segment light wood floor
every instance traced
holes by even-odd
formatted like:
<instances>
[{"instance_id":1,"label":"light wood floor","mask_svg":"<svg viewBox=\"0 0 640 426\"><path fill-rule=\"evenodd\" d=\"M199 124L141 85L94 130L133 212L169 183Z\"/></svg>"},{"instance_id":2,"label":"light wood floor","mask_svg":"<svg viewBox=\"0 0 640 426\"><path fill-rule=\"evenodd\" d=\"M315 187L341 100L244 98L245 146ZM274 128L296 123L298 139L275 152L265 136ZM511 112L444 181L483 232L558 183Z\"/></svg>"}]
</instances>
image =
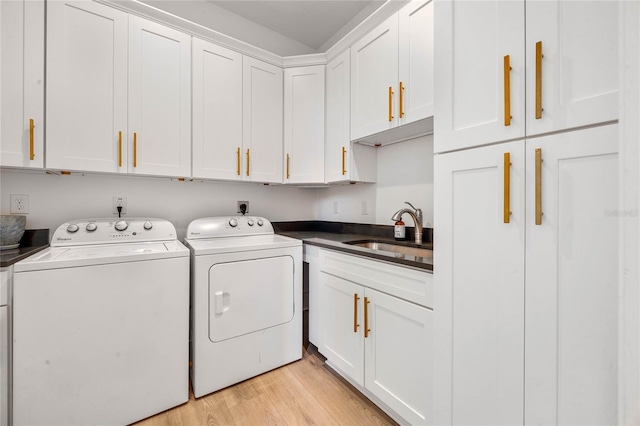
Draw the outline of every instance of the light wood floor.
<instances>
[{"instance_id":1,"label":"light wood floor","mask_svg":"<svg viewBox=\"0 0 640 426\"><path fill-rule=\"evenodd\" d=\"M324 365L324 359L311 345L301 360L201 398L196 400L191 391L189 402L139 422L135 426L180 425L321 425L398 425L394 421L334 372Z\"/></svg>"}]
</instances>

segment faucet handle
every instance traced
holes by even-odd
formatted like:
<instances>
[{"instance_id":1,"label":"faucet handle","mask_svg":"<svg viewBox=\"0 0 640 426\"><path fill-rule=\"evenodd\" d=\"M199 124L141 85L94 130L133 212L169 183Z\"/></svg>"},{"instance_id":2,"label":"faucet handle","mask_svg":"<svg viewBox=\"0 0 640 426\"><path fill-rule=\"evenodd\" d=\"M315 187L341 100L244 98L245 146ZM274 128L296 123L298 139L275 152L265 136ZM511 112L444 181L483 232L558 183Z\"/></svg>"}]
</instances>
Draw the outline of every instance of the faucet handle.
<instances>
[{"instance_id":1,"label":"faucet handle","mask_svg":"<svg viewBox=\"0 0 640 426\"><path fill-rule=\"evenodd\" d=\"M417 211L421 211L421 209L418 209L414 207L411 203L407 202L404 203L407 204L417 212Z\"/></svg>"}]
</instances>

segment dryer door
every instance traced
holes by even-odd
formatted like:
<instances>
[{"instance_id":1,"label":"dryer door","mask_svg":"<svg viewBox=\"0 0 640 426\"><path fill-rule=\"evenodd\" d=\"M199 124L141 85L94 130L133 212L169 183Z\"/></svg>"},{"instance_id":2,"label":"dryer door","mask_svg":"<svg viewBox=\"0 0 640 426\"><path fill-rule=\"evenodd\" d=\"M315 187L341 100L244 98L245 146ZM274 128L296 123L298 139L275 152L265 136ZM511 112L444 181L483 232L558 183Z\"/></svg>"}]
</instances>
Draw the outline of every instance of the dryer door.
<instances>
[{"instance_id":1,"label":"dryer door","mask_svg":"<svg viewBox=\"0 0 640 426\"><path fill-rule=\"evenodd\" d=\"M294 316L294 259L290 256L275 257L214 264L209 271L209 337L212 342L216 343L283 324L292 320Z\"/></svg>"}]
</instances>

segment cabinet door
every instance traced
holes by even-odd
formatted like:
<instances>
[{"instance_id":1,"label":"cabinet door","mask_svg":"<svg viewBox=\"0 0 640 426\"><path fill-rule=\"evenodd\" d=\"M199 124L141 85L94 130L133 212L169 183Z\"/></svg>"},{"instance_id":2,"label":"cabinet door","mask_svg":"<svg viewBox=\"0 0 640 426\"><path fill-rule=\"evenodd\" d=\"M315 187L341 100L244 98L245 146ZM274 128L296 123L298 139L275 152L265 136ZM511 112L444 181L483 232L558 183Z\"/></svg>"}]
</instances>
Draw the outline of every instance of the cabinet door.
<instances>
[{"instance_id":1,"label":"cabinet door","mask_svg":"<svg viewBox=\"0 0 640 426\"><path fill-rule=\"evenodd\" d=\"M47 168L109 172L127 171L127 152L126 148L127 122L127 14L96 2L78 1L54 1L47 4L47 162Z\"/></svg>"},{"instance_id":2,"label":"cabinet door","mask_svg":"<svg viewBox=\"0 0 640 426\"><path fill-rule=\"evenodd\" d=\"M411 2L399 11L399 81L404 90L398 86L399 124L405 124L433 116L434 88L434 0L421 0Z\"/></svg>"},{"instance_id":3,"label":"cabinet door","mask_svg":"<svg viewBox=\"0 0 640 426\"><path fill-rule=\"evenodd\" d=\"M438 184L435 189L434 218L438 231L435 235L434 263L438 265L434 280L436 306L435 313L435 377L434 424L519 424L523 419L524 299L524 145L521 141L435 156L435 174ZM507 164L509 185L506 192L505 153L511 154ZM505 205L511 213L505 223Z\"/></svg>"},{"instance_id":4,"label":"cabinet door","mask_svg":"<svg viewBox=\"0 0 640 426\"><path fill-rule=\"evenodd\" d=\"M620 1L560 1L532 0L526 2L527 102L527 136L615 120L618 118L618 19ZM537 59L536 45L540 42L542 57ZM537 94L542 111L537 114ZM537 90L536 75L540 76L539 93ZM539 60L540 70L535 66Z\"/></svg>"},{"instance_id":5,"label":"cabinet door","mask_svg":"<svg viewBox=\"0 0 640 426\"><path fill-rule=\"evenodd\" d=\"M8 388L8 378L9 374L8 361L8 343L9 337L8 333L9 329L8 320L8 307L5 305L0 307L0 426L4 426L8 425Z\"/></svg>"},{"instance_id":6,"label":"cabinet door","mask_svg":"<svg viewBox=\"0 0 640 426\"><path fill-rule=\"evenodd\" d=\"M618 184L617 125L565 133L527 141L527 226L526 287L525 424L617 424L618 368L618 224L621 219L618 209ZM541 225L536 225L536 152L539 148L541 156Z\"/></svg>"},{"instance_id":7,"label":"cabinet door","mask_svg":"<svg viewBox=\"0 0 640 426\"><path fill-rule=\"evenodd\" d=\"M435 95L435 152L442 152L524 137L525 131L524 91L525 85L524 38L524 1L460 1L450 1L436 2L435 12L438 17L435 23L436 50ZM504 59L508 54L511 69L504 67ZM510 90L505 90L506 77L508 77ZM510 105L510 114L507 108L507 99Z\"/></svg>"},{"instance_id":8,"label":"cabinet door","mask_svg":"<svg viewBox=\"0 0 640 426\"><path fill-rule=\"evenodd\" d=\"M129 172L137 174L180 176L191 176L191 57L190 36L156 23L130 15L129 22L129 141L130 163Z\"/></svg>"},{"instance_id":9,"label":"cabinet door","mask_svg":"<svg viewBox=\"0 0 640 426\"><path fill-rule=\"evenodd\" d=\"M282 183L283 126L283 72L281 68L266 63L249 57L243 57L243 155L245 163L244 171L246 180L263 182Z\"/></svg>"},{"instance_id":10,"label":"cabinet door","mask_svg":"<svg viewBox=\"0 0 640 426\"><path fill-rule=\"evenodd\" d=\"M193 43L193 177L235 180L242 180L242 55L223 47L194 38Z\"/></svg>"},{"instance_id":11,"label":"cabinet door","mask_svg":"<svg viewBox=\"0 0 640 426\"><path fill-rule=\"evenodd\" d=\"M360 385L364 387L364 361L363 306L364 288L349 281L323 272L320 274L322 294L322 310L321 315L323 336L321 340L323 345L322 353L330 363L347 375Z\"/></svg>"},{"instance_id":12,"label":"cabinet door","mask_svg":"<svg viewBox=\"0 0 640 426\"><path fill-rule=\"evenodd\" d=\"M40 168L44 167L44 148L43 143L44 119L44 0L26 1L0 1L0 165L21 167Z\"/></svg>"},{"instance_id":13,"label":"cabinet door","mask_svg":"<svg viewBox=\"0 0 640 426\"><path fill-rule=\"evenodd\" d=\"M365 289L365 313L368 317L368 336L365 340L365 387L401 416L410 424L423 424L432 422L433 374L433 312L429 309L413 304L371 289Z\"/></svg>"},{"instance_id":14,"label":"cabinet door","mask_svg":"<svg viewBox=\"0 0 640 426\"><path fill-rule=\"evenodd\" d=\"M348 49L326 65L326 118L325 127L326 131L325 142L325 178L327 183L349 180L349 160L351 153L350 142L350 53Z\"/></svg>"},{"instance_id":15,"label":"cabinet door","mask_svg":"<svg viewBox=\"0 0 640 426\"><path fill-rule=\"evenodd\" d=\"M285 148L284 169L285 183L324 183L324 152L325 70L323 65L284 69L284 144Z\"/></svg>"},{"instance_id":16,"label":"cabinet door","mask_svg":"<svg viewBox=\"0 0 640 426\"><path fill-rule=\"evenodd\" d=\"M351 139L355 140L398 126L397 105L398 69L398 15L394 15L351 47Z\"/></svg>"}]
</instances>

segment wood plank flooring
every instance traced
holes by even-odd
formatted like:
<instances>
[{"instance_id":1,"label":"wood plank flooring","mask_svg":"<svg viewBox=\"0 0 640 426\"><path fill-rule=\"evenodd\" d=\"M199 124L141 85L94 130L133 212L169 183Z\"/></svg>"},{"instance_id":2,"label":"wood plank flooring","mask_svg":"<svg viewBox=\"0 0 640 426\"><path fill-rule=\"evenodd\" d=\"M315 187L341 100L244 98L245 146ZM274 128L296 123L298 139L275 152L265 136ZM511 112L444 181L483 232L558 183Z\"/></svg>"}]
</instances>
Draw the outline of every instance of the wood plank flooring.
<instances>
[{"instance_id":1,"label":"wood plank flooring","mask_svg":"<svg viewBox=\"0 0 640 426\"><path fill-rule=\"evenodd\" d=\"M136 423L137 426L180 425L251 425L398 425L394 421L348 383L324 364L324 358L312 346L304 351L303 359L209 395L195 399L192 392L187 403Z\"/></svg>"}]
</instances>

